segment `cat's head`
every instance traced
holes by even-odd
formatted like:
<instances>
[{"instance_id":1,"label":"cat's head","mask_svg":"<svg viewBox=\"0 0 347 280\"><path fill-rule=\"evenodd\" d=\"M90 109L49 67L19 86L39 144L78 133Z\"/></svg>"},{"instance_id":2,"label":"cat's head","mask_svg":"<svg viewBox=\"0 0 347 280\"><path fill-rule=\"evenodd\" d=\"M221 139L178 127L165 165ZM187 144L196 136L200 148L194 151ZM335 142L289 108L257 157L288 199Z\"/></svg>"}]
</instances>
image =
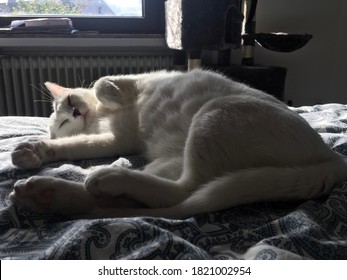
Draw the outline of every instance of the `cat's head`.
<instances>
[{"instance_id":1,"label":"cat's head","mask_svg":"<svg viewBox=\"0 0 347 280\"><path fill-rule=\"evenodd\" d=\"M98 102L92 89L80 88L70 89L72 88L66 88L50 82L46 82L45 85L50 92L53 98L53 112L50 117L49 124L49 133L51 139L86 133L89 127L94 120L96 108Z\"/></svg>"}]
</instances>

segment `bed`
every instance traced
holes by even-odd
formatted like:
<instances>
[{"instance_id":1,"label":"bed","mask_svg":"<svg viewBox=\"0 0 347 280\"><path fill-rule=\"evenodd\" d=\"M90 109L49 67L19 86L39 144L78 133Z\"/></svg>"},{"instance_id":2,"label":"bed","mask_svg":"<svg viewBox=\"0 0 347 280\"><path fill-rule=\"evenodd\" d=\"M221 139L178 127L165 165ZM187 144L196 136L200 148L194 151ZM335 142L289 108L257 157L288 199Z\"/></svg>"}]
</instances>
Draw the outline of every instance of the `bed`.
<instances>
[{"instance_id":1,"label":"bed","mask_svg":"<svg viewBox=\"0 0 347 280\"><path fill-rule=\"evenodd\" d=\"M46 118L32 117L0 117L0 124L0 259L347 259L347 182L337 184L329 196L316 200L289 202L258 203L236 207L217 212L200 214L185 220L174 220L147 217L81 220L71 220L62 216L36 213L13 206L8 197L16 180L29 177L35 174L48 175L79 181L83 180L90 168L111 163L116 158L109 158L94 160L84 160L72 162L64 161L46 165L39 169L31 170L23 170L12 165L10 157L11 150L19 143L27 139L47 138ZM321 105L292 108L304 117L334 151L347 156L347 105L337 104L325 104ZM138 155L117 159L117 164L131 168L141 168L146 161Z\"/></svg>"}]
</instances>

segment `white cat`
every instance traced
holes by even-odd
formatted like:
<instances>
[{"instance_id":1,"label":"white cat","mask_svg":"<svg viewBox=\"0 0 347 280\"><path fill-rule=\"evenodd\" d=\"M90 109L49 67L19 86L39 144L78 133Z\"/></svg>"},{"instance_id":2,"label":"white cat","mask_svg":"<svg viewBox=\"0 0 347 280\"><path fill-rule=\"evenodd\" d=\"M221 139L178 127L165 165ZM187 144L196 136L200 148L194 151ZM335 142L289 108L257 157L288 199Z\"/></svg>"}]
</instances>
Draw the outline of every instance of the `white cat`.
<instances>
[{"instance_id":1,"label":"white cat","mask_svg":"<svg viewBox=\"0 0 347 280\"><path fill-rule=\"evenodd\" d=\"M173 72L159 72L137 75L101 77L90 89L69 89L47 82L46 86L55 98L54 109L49 121L50 139L33 143L21 143L12 153L12 163L23 168L33 168L49 162L64 159L69 160L127 155L140 153L146 156L150 162L143 171L132 170L112 166L95 171L88 176L84 183L72 182L56 178L35 176L16 183L10 197L12 203L41 212L51 212L76 217L158 216L172 218L184 218L199 213L219 210L238 205L261 201L309 199L329 193L335 183L347 178L347 166L343 159L333 152L313 129L298 115L276 99L260 91L208 71L196 70L187 73Z\"/></svg>"}]
</instances>

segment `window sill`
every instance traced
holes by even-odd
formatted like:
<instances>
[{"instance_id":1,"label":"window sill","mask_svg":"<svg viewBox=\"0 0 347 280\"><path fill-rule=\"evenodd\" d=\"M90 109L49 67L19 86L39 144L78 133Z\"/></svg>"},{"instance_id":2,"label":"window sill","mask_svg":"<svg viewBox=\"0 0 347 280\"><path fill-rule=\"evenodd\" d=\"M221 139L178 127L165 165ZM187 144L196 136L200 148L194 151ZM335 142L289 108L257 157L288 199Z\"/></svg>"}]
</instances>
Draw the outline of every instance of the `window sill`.
<instances>
[{"instance_id":1,"label":"window sill","mask_svg":"<svg viewBox=\"0 0 347 280\"><path fill-rule=\"evenodd\" d=\"M87 49L104 47L102 48L117 48L144 49L167 49L165 38L163 35L151 34L138 35L128 34L98 34L94 32L79 32L75 34L33 33L28 34L22 33L0 33L0 51L9 50L14 50L20 48L78 48Z\"/></svg>"}]
</instances>

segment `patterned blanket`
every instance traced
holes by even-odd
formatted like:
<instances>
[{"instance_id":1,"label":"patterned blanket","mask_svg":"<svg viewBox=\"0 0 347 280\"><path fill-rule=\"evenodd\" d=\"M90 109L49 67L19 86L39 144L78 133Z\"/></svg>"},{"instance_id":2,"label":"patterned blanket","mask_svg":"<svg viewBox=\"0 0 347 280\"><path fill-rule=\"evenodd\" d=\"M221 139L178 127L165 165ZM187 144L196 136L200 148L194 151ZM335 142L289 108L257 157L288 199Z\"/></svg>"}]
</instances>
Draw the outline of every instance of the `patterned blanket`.
<instances>
[{"instance_id":1,"label":"patterned blanket","mask_svg":"<svg viewBox=\"0 0 347 280\"><path fill-rule=\"evenodd\" d=\"M62 216L39 214L15 207L9 201L8 196L16 180L29 177L35 174L44 174L79 181L84 179L89 168L110 163L116 159L85 160L72 162L64 161L47 165L35 170L21 170L12 165L9 152L19 143L25 140L47 137L46 118L30 117L0 117L0 259L7 259L347 259L347 183L337 184L329 196L321 199L289 203L274 202L270 203L259 203L232 208L212 213L200 214L185 220L174 220L148 217L83 220L70 220ZM342 154L347 155L347 105L327 104L310 107L291 108L303 116L322 137L331 148ZM117 163L137 169L146 163L141 157L133 156L126 158L120 158Z\"/></svg>"}]
</instances>

